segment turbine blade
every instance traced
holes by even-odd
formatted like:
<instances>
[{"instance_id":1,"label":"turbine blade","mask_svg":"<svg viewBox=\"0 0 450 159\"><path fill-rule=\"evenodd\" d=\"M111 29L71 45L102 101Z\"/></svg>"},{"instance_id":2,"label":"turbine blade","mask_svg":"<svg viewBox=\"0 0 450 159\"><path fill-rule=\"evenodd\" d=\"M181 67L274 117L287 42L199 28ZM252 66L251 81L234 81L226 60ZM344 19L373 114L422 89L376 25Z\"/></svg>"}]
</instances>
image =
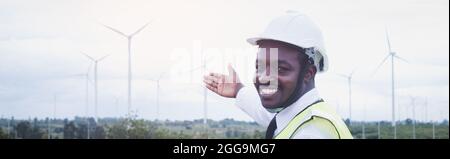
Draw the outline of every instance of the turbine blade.
<instances>
[{"instance_id":1,"label":"turbine blade","mask_svg":"<svg viewBox=\"0 0 450 159\"><path fill-rule=\"evenodd\" d=\"M93 61L95 61L95 59L85 53L81 52L82 54L88 58Z\"/></svg>"},{"instance_id":2,"label":"turbine blade","mask_svg":"<svg viewBox=\"0 0 450 159\"><path fill-rule=\"evenodd\" d=\"M392 55L388 54L383 60L377 67L373 73L372 72L372 76L376 73L381 66L386 62L389 57L390 56Z\"/></svg>"},{"instance_id":3,"label":"turbine blade","mask_svg":"<svg viewBox=\"0 0 450 159\"><path fill-rule=\"evenodd\" d=\"M116 29L111 27L104 24L100 24L107 28L113 31L113 32L117 32L116 33L125 37L129 37L127 35L120 31Z\"/></svg>"},{"instance_id":4,"label":"turbine blade","mask_svg":"<svg viewBox=\"0 0 450 159\"><path fill-rule=\"evenodd\" d=\"M208 57L208 59L204 60L207 62L205 62L201 65L189 70L185 71L182 72L184 73L188 73L193 72L199 69L202 69L205 65L206 67L206 64L210 63L210 60L214 58L212 57Z\"/></svg>"},{"instance_id":5,"label":"turbine blade","mask_svg":"<svg viewBox=\"0 0 450 159\"><path fill-rule=\"evenodd\" d=\"M394 57L407 63L408 63L410 62L405 59L399 56L395 55L394 56Z\"/></svg>"},{"instance_id":6,"label":"turbine blade","mask_svg":"<svg viewBox=\"0 0 450 159\"><path fill-rule=\"evenodd\" d=\"M112 54L107 54L109 55L106 55L97 60L97 62L104 60L106 58Z\"/></svg>"},{"instance_id":7,"label":"turbine blade","mask_svg":"<svg viewBox=\"0 0 450 159\"><path fill-rule=\"evenodd\" d=\"M207 61L202 64L198 66L188 70L177 72L180 74L190 73L195 71L201 69L206 66L206 64L210 63L209 59L210 60L214 58L212 57L210 57L204 61Z\"/></svg>"},{"instance_id":8,"label":"turbine blade","mask_svg":"<svg viewBox=\"0 0 450 159\"><path fill-rule=\"evenodd\" d=\"M349 73L349 77L352 77L355 72L357 69L358 68L354 68L350 74Z\"/></svg>"},{"instance_id":9,"label":"turbine blade","mask_svg":"<svg viewBox=\"0 0 450 159\"><path fill-rule=\"evenodd\" d=\"M130 34L130 37L132 37L140 32L146 27L148 26L150 22L147 23L140 28L136 31L134 33Z\"/></svg>"},{"instance_id":10,"label":"turbine blade","mask_svg":"<svg viewBox=\"0 0 450 159\"><path fill-rule=\"evenodd\" d=\"M387 43L388 47L389 54L390 53L392 52L391 47L389 36L387 27L385 30Z\"/></svg>"}]
</instances>

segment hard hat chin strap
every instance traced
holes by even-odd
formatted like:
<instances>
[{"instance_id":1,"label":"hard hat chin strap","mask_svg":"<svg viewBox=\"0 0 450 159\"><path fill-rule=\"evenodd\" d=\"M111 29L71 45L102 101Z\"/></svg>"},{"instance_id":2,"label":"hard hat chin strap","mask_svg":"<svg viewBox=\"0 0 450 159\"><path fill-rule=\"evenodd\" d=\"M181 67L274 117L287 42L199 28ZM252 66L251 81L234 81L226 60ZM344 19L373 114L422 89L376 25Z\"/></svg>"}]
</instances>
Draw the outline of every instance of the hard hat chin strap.
<instances>
[{"instance_id":1,"label":"hard hat chin strap","mask_svg":"<svg viewBox=\"0 0 450 159\"><path fill-rule=\"evenodd\" d=\"M311 63L315 66L318 71L323 70L323 66L322 67L321 65L321 61L322 61L322 65L323 65L323 61L321 60L323 59L323 57L320 52L313 47L311 48L306 48L305 50L305 54L307 55L309 60L311 60Z\"/></svg>"},{"instance_id":2,"label":"hard hat chin strap","mask_svg":"<svg viewBox=\"0 0 450 159\"><path fill-rule=\"evenodd\" d=\"M275 108L266 108L266 110L272 113L277 113L283 110L291 105L295 102L303 95L301 91L303 87L303 80L307 70L308 70L308 66L307 65L309 62L310 58L305 58L300 65L302 69L300 71L296 86L293 93L288 99L288 100L283 103L279 106Z\"/></svg>"}]
</instances>

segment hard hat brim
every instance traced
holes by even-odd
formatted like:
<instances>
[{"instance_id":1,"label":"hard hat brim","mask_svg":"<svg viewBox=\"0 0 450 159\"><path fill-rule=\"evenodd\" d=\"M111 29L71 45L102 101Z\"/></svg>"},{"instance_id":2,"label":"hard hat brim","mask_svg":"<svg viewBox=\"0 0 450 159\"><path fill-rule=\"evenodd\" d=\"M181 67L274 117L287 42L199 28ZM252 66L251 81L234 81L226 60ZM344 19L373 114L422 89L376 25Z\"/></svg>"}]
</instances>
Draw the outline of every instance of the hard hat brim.
<instances>
[{"instance_id":1,"label":"hard hat brim","mask_svg":"<svg viewBox=\"0 0 450 159\"><path fill-rule=\"evenodd\" d=\"M252 45L257 45L257 42L260 40L274 40L276 39L272 39L257 37L253 37L255 38L248 38L247 41L249 43Z\"/></svg>"}]
</instances>

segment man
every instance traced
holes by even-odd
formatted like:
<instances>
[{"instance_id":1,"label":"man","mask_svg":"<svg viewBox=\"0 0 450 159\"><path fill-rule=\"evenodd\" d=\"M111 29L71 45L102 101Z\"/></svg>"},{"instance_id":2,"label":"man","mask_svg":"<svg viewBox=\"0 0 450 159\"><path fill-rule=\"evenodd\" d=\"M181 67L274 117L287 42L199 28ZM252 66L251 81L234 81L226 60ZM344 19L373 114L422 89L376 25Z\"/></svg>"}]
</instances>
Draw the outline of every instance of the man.
<instances>
[{"instance_id":1,"label":"man","mask_svg":"<svg viewBox=\"0 0 450 159\"><path fill-rule=\"evenodd\" d=\"M274 19L259 37L247 39L248 42L259 47L259 51L257 55L256 70L254 81L254 85L256 89L244 86L240 81L232 67L228 65L229 75L224 75L215 73L211 73L203 78L208 89L224 97L232 98L236 98L236 105L244 111L260 124L268 127L266 133L266 138L271 139L287 139L291 138L296 139L315 138L326 139L343 139L352 138L351 134L342 120L333 109L328 106L320 97L315 87L315 76L317 72L326 72L328 61L324 47L321 31L308 17L302 14L294 12L290 12L285 15ZM255 102L254 98L259 98L259 102Z\"/></svg>"}]
</instances>

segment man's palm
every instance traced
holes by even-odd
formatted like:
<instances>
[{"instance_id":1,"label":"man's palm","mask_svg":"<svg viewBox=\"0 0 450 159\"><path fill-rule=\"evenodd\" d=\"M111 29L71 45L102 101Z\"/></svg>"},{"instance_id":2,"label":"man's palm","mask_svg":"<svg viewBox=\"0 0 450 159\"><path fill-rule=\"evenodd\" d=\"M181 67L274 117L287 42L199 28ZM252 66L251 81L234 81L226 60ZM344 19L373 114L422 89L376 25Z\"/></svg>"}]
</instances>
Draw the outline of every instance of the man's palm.
<instances>
[{"instance_id":1,"label":"man's palm","mask_svg":"<svg viewBox=\"0 0 450 159\"><path fill-rule=\"evenodd\" d=\"M204 77L204 82L207 88L212 91L221 96L231 98L235 98L240 88L244 87L243 86L240 82L238 77L236 73L233 68L229 65L228 66L229 75L225 75L216 73L211 73L205 76Z\"/></svg>"}]
</instances>

